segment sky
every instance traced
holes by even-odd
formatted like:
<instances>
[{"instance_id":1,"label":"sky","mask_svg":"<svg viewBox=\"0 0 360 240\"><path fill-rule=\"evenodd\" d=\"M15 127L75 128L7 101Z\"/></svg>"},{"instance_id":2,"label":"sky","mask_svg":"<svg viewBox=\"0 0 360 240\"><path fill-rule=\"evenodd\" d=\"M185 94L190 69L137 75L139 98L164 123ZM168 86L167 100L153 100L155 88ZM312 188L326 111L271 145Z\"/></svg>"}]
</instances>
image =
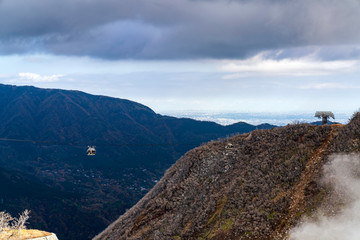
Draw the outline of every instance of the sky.
<instances>
[{"instance_id":1,"label":"sky","mask_svg":"<svg viewBox=\"0 0 360 240\"><path fill-rule=\"evenodd\" d=\"M29 85L45 88L55 88L79 90L90 93L128 99L142 103L161 113L173 111L236 112L309 112L318 110L353 113L359 109L360 97L360 0L124 0L0 0L0 84Z\"/></svg>"}]
</instances>

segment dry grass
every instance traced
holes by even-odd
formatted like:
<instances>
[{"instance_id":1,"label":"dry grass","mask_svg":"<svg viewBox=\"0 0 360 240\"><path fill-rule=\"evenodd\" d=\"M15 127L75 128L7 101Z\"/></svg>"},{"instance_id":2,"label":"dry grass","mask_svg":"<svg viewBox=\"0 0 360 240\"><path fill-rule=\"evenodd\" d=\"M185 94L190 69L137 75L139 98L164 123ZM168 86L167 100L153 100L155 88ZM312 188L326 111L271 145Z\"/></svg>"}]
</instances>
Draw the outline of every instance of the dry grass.
<instances>
[{"instance_id":1,"label":"dry grass","mask_svg":"<svg viewBox=\"0 0 360 240\"><path fill-rule=\"evenodd\" d=\"M5 230L4 232L0 233L0 240L23 240L35 238L48 236L52 234L51 233L43 231L31 229L22 229L24 230L20 230L19 234L15 233L13 237L9 238L14 232L18 230Z\"/></svg>"}]
</instances>

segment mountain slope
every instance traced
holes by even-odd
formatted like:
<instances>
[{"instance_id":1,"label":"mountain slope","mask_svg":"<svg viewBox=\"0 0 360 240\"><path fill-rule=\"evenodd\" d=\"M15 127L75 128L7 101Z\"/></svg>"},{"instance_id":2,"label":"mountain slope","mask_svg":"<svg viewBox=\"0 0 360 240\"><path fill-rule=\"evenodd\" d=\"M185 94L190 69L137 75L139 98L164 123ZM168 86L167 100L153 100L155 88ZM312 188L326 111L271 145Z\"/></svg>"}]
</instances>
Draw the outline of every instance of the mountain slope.
<instances>
[{"instance_id":1,"label":"mountain slope","mask_svg":"<svg viewBox=\"0 0 360 240\"><path fill-rule=\"evenodd\" d=\"M10 171L20 176L25 175L60 194L64 199L51 206L46 204L51 200L50 194L36 202L28 200L28 196L20 196L12 208L14 212L21 212L25 206L34 212L42 212L31 221L32 227L54 232L63 240L70 239L89 239L138 201L160 178L166 169L187 151L205 142L234 134L252 131L258 127L243 123L225 127L215 123L183 119L159 115L146 106L127 100L86 94L82 92L51 89L42 89L31 87L19 87L0 84L0 163L4 171ZM88 145L96 145L97 155L89 157L85 154ZM63 215L64 209L74 212L76 216L67 218ZM64 224L58 224L54 219L61 217ZM94 222L89 222L85 216L93 216ZM8 189L3 188L0 192L6 196ZM257 128L271 128L275 126L265 125ZM69 197L68 193L75 194L76 198ZM70 231L69 226L78 226Z\"/></svg>"},{"instance_id":2,"label":"mountain slope","mask_svg":"<svg viewBox=\"0 0 360 240\"><path fill-rule=\"evenodd\" d=\"M283 239L287 237L288 230L297 224L303 215L310 215L323 203L327 201L331 188L321 185L322 169L332 153L340 153L359 152L360 120L360 114L357 114L348 125L314 126L305 124L291 125L270 130L257 130L250 133L239 135L223 141L215 141L197 148L189 152L169 169L161 180L144 198L101 233L95 239L206 239ZM234 144L234 148L230 149L226 148L228 143ZM330 213L333 208L327 209Z\"/></svg>"}]
</instances>

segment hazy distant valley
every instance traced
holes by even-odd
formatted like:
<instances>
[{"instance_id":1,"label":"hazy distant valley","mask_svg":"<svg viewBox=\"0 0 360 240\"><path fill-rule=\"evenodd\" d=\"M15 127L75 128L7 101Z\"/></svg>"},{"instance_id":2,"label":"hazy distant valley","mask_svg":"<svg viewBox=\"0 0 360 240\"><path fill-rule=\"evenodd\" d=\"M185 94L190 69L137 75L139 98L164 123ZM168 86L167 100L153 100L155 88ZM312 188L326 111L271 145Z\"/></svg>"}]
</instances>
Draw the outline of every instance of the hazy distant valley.
<instances>
[{"instance_id":1,"label":"hazy distant valley","mask_svg":"<svg viewBox=\"0 0 360 240\"><path fill-rule=\"evenodd\" d=\"M314 112L303 112L275 113L271 112L255 113L247 113L225 112L216 112L188 111L164 111L163 115L164 114L176 117L184 117L191 118L196 120L205 121L210 121L215 122L222 125L229 125L233 124L237 122L244 122L255 125L266 123L278 126L284 126L296 122L311 123L317 120L314 117ZM344 124L348 122L351 117L351 113L344 113L336 112L336 117L335 121Z\"/></svg>"}]
</instances>

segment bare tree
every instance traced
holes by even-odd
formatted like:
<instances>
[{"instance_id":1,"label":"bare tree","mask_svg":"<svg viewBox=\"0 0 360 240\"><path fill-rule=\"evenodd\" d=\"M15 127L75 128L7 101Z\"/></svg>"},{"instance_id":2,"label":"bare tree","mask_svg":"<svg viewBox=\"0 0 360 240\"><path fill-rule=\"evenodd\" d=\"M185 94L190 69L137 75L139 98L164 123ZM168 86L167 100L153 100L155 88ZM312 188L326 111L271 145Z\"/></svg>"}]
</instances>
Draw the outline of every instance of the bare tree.
<instances>
[{"instance_id":1,"label":"bare tree","mask_svg":"<svg viewBox=\"0 0 360 240\"><path fill-rule=\"evenodd\" d=\"M26 209L22 214L20 214L19 218L15 219L14 223L13 221L13 225L12 229L18 230L25 229L26 229L26 225L27 221L29 218L30 211Z\"/></svg>"},{"instance_id":2,"label":"bare tree","mask_svg":"<svg viewBox=\"0 0 360 240\"><path fill-rule=\"evenodd\" d=\"M29 218L30 211L26 209L22 214L19 214L19 218L12 218L10 214L5 212L6 211L0 212L0 234L5 231L9 231L10 234L9 234L7 239L15 239L15 237L19 236L22 229L26 229L26 225Z\"/></svg>"},{"instance_id":3,"label":"bare tree","mask_svg":"<svg viewBox=\"0 0 360 240\"><path fill-rule=\"evenodd\" d=\"M0 233L5 230L10 228L10 223L13 219L10 214L5 212L5 211L1 212L0 213Z\"/></svg>"}]
</instances>

